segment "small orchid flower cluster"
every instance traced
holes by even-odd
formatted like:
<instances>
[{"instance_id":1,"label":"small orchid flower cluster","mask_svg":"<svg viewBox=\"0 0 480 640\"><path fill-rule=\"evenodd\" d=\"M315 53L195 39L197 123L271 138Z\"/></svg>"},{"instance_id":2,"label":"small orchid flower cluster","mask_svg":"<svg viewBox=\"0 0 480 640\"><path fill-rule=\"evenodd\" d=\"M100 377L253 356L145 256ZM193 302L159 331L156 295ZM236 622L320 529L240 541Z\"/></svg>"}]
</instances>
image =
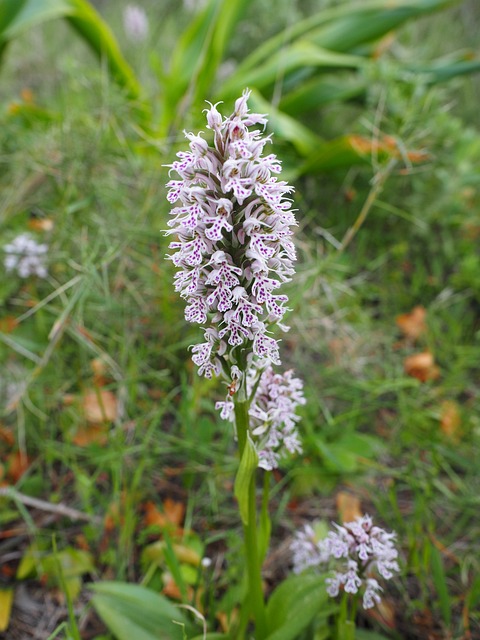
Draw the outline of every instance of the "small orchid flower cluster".
<instances>
[{"instance_id":1,"label":"small orchid flower cluster","mask_svg":"<svg viewBox=\"0 0 480 640\"><path fill-rule=\"evenodd\" d=\"M295 413L298 406L306 403L303 394L303 383L299 378L295 378L291 369L283 374L275 373L270 365L264 370L258 373L255 369L251 369L247 378L247 390L249 398L254 394L249 408L250 430L255 441L259 459L258 466L266 470L272 470L278 467L282 454L285 450L292 454L302 452L296 424L300 418ZM234 403L227 397L226 402L216 402L216 408L221 410L221 417L234 422Z\"/></svg>"},{"instance_id":2,"label":"small orchid flower cluster","mask_svg":"<svg viewBox=\"0 0 480 640\"><path fill-rule=\"evenodd\" d=\"M328 594L332 597L337 597L342 586L346 593L357 594L363 585L363 606L366 610L381 602L380 593L382 589L377 580L368 575L374 570L386 580L391 579L400 570L397 561L398 553L394 545L396 534L387 532L380 527L374 526L368 514L352 522L346 523L342 526L334 524L336 531L330 531L325 539L316 542L313 529L307 525L304 530L297 533L291 547L293 554L294 572L299 573L309 567L318 567L331 561L345 559L341 571L335 571L334 575L326 580Z\"/></svg>"},{"instance_id":3,"label":"small orchid flower cluster","mask_svg":"<svg viewBox=\"0 0 480 640\"><path fill-rule=\"evenodd\" d=\"M123 15L123 22L124 30L129 40L133 42L142 42L147 38L149 29L149 24L147 16L143 8L135 5L127 5L124 10Z\"/></svg>"},{"instance_id":4,"label":"small orchid flower cluster","mask_svg":"<svg viewBox=\"0 0 480 640\"><path fill-rule=\"evenodd\" d=\"M205 325L204 342L193 347L193 359L201 376L212 377L223 372L230 381L239 378L256 359L264 366L270 363L280 364L278 341L269 335L269 328L275 324L286 330L280 323L286 309L287 296L276 293L281 284L290 280L294 272L295 250L291 238L296 221L291 209L291 201L284 196L293 190L286 182L276 179L282 168L275 155L261 155L270 136L261 137L261 132L250 127L267 124L263 114L250 114L247 105L250 92L246 91L236 102L233 114L224 119L213 104L207 111L207 128L214 132L214 147L210 146L201 135L185 133L191 150L177 153L179 160L168 166L180 176L180 180L170 180L168 199L171 204L181 202L171 210L172 219L167 223L177 238L168 247L176 251L169 257L179 269L175 276L175 288L187 302L185 317L187 321Z\"/></svg>"},{"instance_id":5,"label":"small orchid flower cluster","mask_svg":"<svg viewBox=\"0 0 480 640\"><path fill-rule=\"evenodd\" d=\"M4 261L4 265L8 273L16 271L21 278L27 278L33 274L41 278L47 278L47 269L45 263L46 254L48 251L48 245L37 243L29 233L22 233L13 239L11 243L5 245L3 249L6 255Z\"/></svg>"}]
</instances>

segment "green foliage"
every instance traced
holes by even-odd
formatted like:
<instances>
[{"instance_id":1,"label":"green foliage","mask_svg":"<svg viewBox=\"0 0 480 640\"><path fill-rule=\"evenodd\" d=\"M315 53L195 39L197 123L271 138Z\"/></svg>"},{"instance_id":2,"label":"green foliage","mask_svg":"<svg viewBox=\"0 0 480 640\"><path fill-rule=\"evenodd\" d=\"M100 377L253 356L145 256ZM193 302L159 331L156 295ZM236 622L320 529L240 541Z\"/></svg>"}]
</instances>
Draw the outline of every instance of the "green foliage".
<instances>
[{"instance_id":1,"label":"green foliage","mask_svg":"<svg viewBox=\"0 0 480 640\"><path fill-rule=\"evenodd\" d=\"M97 611L117 640L130 640L134 638L141 640L183 640L186 633L191 634L191 628L180 609L176 607L166 598L148 589L137 585L114 582L98 582L91 586L94 592L92 603Z\"/></svg>"},{"instance_id":2,"label":"green foliage","mask_svg":"<svg viewBox=\"0 0 480 640\"><path fill-rule=\"evenodd\" d=\"M126 91L131 98L135 99L139 97L140 88L133 72L123 57L113 33L87 0L0 0L0 54L2 54L9 42L34 26L43 22L56 18L65 18L100 59L105 59L113 76Z\"/></svg>"},{"instance_id":3,"label":"green foliage","mask_svg":"<svg viewBox=\"0 0 480 640\"><path fill-rule=\"evenodd\" d=\"M160 134L165 134L172 127L178 130L182 117L185 117L185 106L178 108L187 100L194 109L202 103L209 94L219 66L222 61L232 34L251 0L231 0L227 2L220 0L209 0L204 8L185 30L171 56L169 73L161 79L164 98Z\"/></svg>"},{"instance_id":4,"label":"green foliage","mask_svg":"<svg viewBox=\"0 0 480 640\"><path fill-rule=\"evenodd\" d=\"M242 520L245 525L249 525L249 492L253 474L258 464L258 455L250 435L247 433L245 446L235 480L234 490L234 494L238 502L240 512Z\"/></svg>"},{"instance_id":5,"label":"green foliage","mask_svg":"<svg viewBox=\"0 0 480 640\"><path fill-rule=\"evenodd\" d=\"M269 631L268 640L295 640L303 630L307 629L316 616L327 616L335 612L335 607L328 603L328 596L326 592L325 581L326 575L313 575L306 574L299 576L292 576L283 581L272 594L269 600L267 608L268 627Z\"/></svg>"}]
</instances>

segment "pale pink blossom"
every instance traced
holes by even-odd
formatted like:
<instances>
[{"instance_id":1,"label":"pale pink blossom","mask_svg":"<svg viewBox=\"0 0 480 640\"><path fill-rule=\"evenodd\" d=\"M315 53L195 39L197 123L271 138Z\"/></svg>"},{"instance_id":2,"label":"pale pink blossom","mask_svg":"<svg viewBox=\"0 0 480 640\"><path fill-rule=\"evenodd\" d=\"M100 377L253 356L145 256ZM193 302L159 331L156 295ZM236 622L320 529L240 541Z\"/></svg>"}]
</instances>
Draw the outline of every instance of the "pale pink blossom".
<instances>
[{"instance_id":1,"label":"pale pink blossom","mask_svg":"<svg viewBox=\"0 0 480 640\"><path fill-rule=\"evenodd\" d=\"M35 239L28 233L22 233L12 240L12 242L4 245L3 249L5 253L4 265L7 272L15 272L22 278L26 278L33 275L43 278L47 278L46 257L48 250L48 244L37 243Z\"/></svg>"},{"instance_id":2,"label":"pale pink blossom","mask_svg":"<svg viewBox=\"0 0 480 640\"><path fill-rule=\"evenodd\" d=\"M204 327L204 343L193 347L193 361L197 364L199 373L208 377L222 373L227 380L232 380L232 366L245 370L253 365L262 368L271 363L280 364L278 341L272 333L276 325L286 331L281 321L287 309L288 296L276 292L283 283L289 281L294 271L295 249L291 239L296 222L288 195L294 190L285 182L277 179L282 167L274 154L263 155L264 146L272 141L254 126L264 127L267 121L264 115L250 113L247 104L250 92L245 91L229 117L223 117L214 104L206 110L207 129L213 133L213 144L209 144L202 134L184 133L189 142L189 150L177 152L177 159L168 167L181 179L170 179L167 200L173 205L167 233L176 236L169 246L171 252L169 258L178 269L174 279L175 289L186 302L185 318ZM227 415L229 408L221 406L223 415ZM290 447L296 449L296 443L290 438Z\"/></svg>"},{"instance_id":3,"label":"pale pink blossom","mask_svg":"<svg viewBox=\"0 0 480 640\"><path fill-rule=\"evenodd\" d=\"M346 593L355 594L363 590L363 605L365 609L371 608L380 602L381 585L370 575L375 572L386 580L393 578L400 569L397 561L398 553L394 545L395 533L390 533L372 524L372 519L368 514L352 522L346 523L342 526L334 523L335 530L329 532L326 538L317 541L311 538L312 529L308 524L303 531L297 532L291 547L293 554L294 572L298 573L309 567L327 567L331 565L334 570L331 576L326 579L327 593L332 597L336 597L342 588Z\"/></svg>"}]
</instances>

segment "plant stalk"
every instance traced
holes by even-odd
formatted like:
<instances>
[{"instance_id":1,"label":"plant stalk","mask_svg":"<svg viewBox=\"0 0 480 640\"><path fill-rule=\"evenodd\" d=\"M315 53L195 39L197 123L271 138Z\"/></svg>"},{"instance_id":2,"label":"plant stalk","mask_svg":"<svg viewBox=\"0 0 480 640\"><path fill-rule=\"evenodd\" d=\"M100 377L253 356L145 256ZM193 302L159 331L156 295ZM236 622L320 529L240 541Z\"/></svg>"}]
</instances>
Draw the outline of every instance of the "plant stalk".
<instances>
[{"instance_id":1,"label":"plant stalk","mask_svg":"<svg viewBox=\"0 0 480 640\"><path fill-rule=\"evenodd\" d=\"M247 567L247 576L248 580L246 601L249 601L249 607L255 621L255 640L263 640L267 635L267 624L264 598L263 593L257 534L256 491L255 474L253 472L248 491L248 524L243 523L244 538ZM246 445L249 426L248 401L235 402L235 418L240 458L241 459Z\"/></svg>"}]
</instances>

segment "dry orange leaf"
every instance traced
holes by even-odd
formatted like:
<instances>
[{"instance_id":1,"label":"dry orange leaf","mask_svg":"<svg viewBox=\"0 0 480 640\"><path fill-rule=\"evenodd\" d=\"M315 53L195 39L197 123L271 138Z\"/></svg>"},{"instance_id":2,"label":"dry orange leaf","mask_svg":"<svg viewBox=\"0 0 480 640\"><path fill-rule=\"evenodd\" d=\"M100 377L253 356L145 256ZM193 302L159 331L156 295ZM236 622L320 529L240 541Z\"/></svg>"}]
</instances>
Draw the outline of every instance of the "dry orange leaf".
<instances>
[{"instance_id":1,"label":"dry orange leaf","mask_svg":"<svg viewBox=\"0 0 480 640\"><path fill-rule=\"evenodd\" d=\"M105 385L106 381L107 367L106 363L104 359L99 357L91 360L90 365L94 375L94 381L95 385L100 386Z\"/></svg>"},{"instance_id":2,"label":"dry orange leaf","mask_svg":"<svg viewBox=\"0 0 480 640\"><path fill-rule=\"evenodd\" d=\"M145 503L145 515L144 520L145 526L153 526L155 525L163 528L169 525L174 525L179 527L183 521L185 510L185 506L181 503L168 498L163 502L163 511L160 511L152 501Z\"/></svg>"},{"instance_id":3,"label":"dry orange leaf","mask_svg":"<svg viewBox=\"0 0 480 640\"><path fill-rule=\"evenodd\" d=\"M405 336L413 341L418 339L426 330L426 309L420 305L413 308L411 312L397 316L396 321L397 325Z\"/></svg>"},{"instance_id":4,"label":"dry orange leaf","mask_svg":"<svg viewBox=\"0 0 480 640\"><path fill-rule=\"evenodd\" d=\"M355 152L360 155L364 155L381 152L385 153L392 157L406 157L412 163L422 162L426 160L430 157L428 153L424 151L406 151L400 150L399 146L395 138L391 136L385 135L378 139L367 138L360 135L354 134L347 136L348 141Z\"/></svg>"},{"instance_id":5,"label":"dry orange leaf","mask_svg":"<svg viewBox=\"0 0 480 640\"><path fill-rule=\"evenodd\" d=\"M353 522L357 517L362 517L363 513L361 509L361 504L359 498L352 494L347 492L339 491L336 496L336 504L339 515L342 522Z\"/></svg>"},{"instance_id":6,"label":"dry orange leaf","mask_svg":"<svg viewBox=\"0 0 480 640\"><path fill-rule=\"evenodd\" d=\"M26 455L19 451L10 453L7 457L7 477L12 483L16 483L20 478L27 470L32 463L32 459Z\"/></svg>"},{"instance_id":7,"label":"dry orange leaf","mask_svg":"<svg viewBox=\"0 0 480 640\"><path fill-rule=\"evenodd\" d=\"M461 429L461 419L458 404L451 400L445 400L441 406L441 429L443 433L451 439L456 440L459 438Z\"/></svg>"},{"instance_id":8,"label":"dry orange leaf","mask_svg":"<svg viewBox=\"0 0 480 640\"><path fill-rule=\"evenodd\" d=\"M110 532L113 530L119 525L123 523L123 519L118 501L113 501L108 507L107 511L104 518L104 528L106 532Z\"/></svg>"},{"instance_id":9,"label":"dry orange leaf","mask_svg":"<svg viewBox=\"0 0 480 640\"><path fill-rule=\"evenodd\" d=\"M176 600L182 600L182 595L180 590L175 582L172 577L166 583L162 590L163 595Z\"/></svg>"},{"instance_id":10,"label":"dry orange leaf","mask_svg":"<svg viewBox=\"0 0 480 640\"><path fill-rule=\"evenodd\" d=\"M15 441L15 438L11 428L7 427L0 423L0 440L8 445L13 445Z\"/></svg>"},{"instance_id":11,"label":"dry orange leaf","mask_svg":"<svg viewBox=\"0 0 480 640\"><path fill-rule=\"evenodd\" d=\"M82 398L82 404L86 420L91 423L113 422L117 417L118 411L118 405L116 397L111 391L102 389L87 391Z\"/></svg>"},{"instance_id":12,"label":"dry orange leaf","mask_svg":"<svg viewBox=\"0 0 480 640\"><path fill-rule=\"evenodd\" d=\"M88 446L89 444L96 443L102 445L106 443L108 438L108 432L105 424L93 424L78 428L72 440L73 443L80 447Z\"/></svg>"},{"instance_id":13,"label":"dry orange leaf","mask_svg":"<svg viewBox=\"0 0 480 640\"><path fill-rule=\"evenodd\" d=\"M20 91L20 95L23 101L27 103L33 103L35 99L35 97L33 92L29 87L25 87Z\"/></svg>"},{"instance_id":14,"label":"dry orange leaf","mask_svg":"<svg viewBox=\"0 0 480 640\"><path fill-rule=\"evenodd\" d=\"M0 332L5 333L11 333L16 327L18 323L17 322L16 318L12 316L7 316L5 317L0 319Z\"/></svg>"},{"instance_id":15,"label":"dry orange leaf","mask_svg":"<svg viewBox=\"0 0 480 640\"><path fill-rule=\"evenodd\" d=\"M215 616L219 623L223 632L228 633L231 627L238 621L239 617L239 612L237 607L229 614L222 612L218 612Z\"/></svg>"},{"instance_id":16,"label":"dry orange leaf","mask_svg":"<svg viewBox=\"0 0 480 640\"><path fill-rule=\"evenodd\" d=\"M54 222L51 218L45 217L41 217L37 218L31 218L28 222L28 227L35 231L41 231L46 232L51 231L54 227Z\"/></svg>"},{"instance_id":17,"label":"dry orange leaf","mask_svg":"<svg viewBox=\"0 0 480 640\"><path fill-rule=\"evenodd\" d=\"M177 502L167 497L163 504L164 512L169 521L176 525L180 525L183 521L185 513L185 506L183 503Z\"/></svg>"},{"instance_id":18,"label":"dry orange leaf","mask_svg":"<svg viewBox=\"0 0 480 640\"><path fill-rule=\"evenodd\" d=\"M174 578L170 578L166 583L161 592L166 596L170 598L178 600L182 600L182 596L181 592L179 588L173 579ZM193 596L193 590L191 586L187 586L187 594L188 600L191 600Z\"/></svg>"},{"instance_id":19,"label":"dry orange leaf","mask_svg":"<svg viewBox=\"0 0 480 640\"><path fill-rule=\"evenodd\" d=\"M406 374L417 379L422 382L424 382L437 379L440 375L440 369L435 363L433 355L428 351L418 353L405 358L404 363L404 369Z\"/></svg>"}]
</instances>

